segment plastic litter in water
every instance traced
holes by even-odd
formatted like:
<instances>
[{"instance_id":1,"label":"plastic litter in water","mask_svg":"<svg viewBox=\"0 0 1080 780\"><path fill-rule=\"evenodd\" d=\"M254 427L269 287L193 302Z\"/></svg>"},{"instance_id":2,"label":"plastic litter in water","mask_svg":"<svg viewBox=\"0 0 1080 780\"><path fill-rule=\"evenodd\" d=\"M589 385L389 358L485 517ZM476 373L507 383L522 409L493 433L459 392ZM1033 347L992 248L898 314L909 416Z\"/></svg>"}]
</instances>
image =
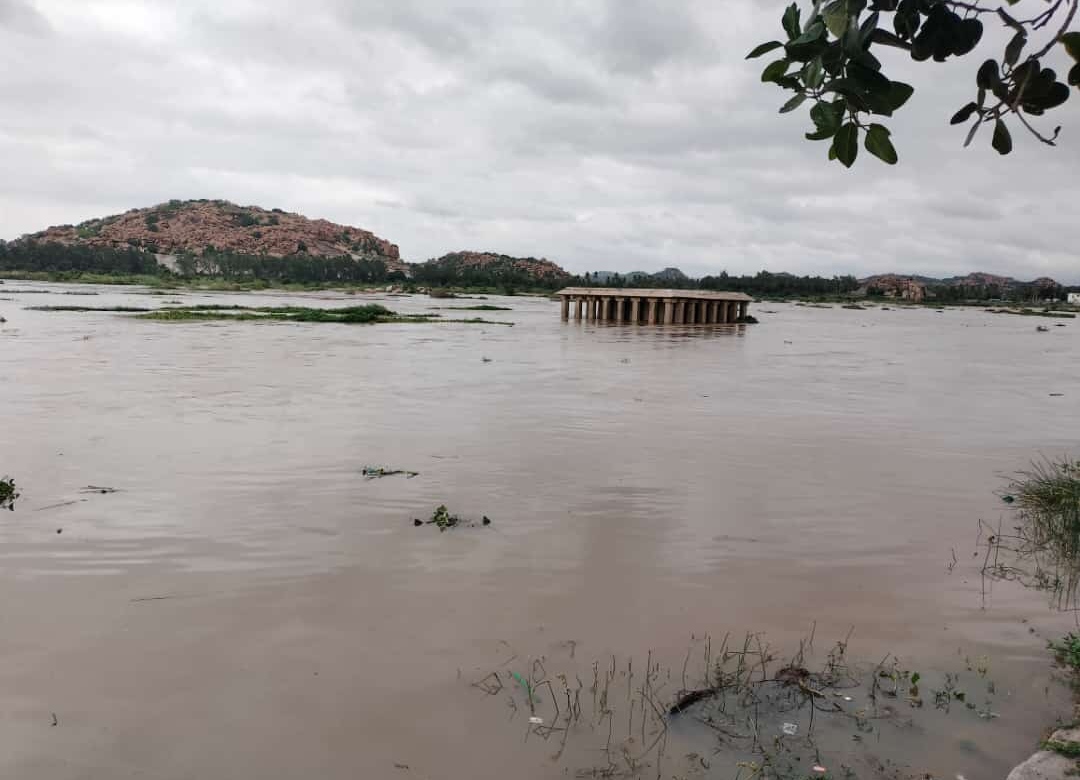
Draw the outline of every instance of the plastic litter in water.
<instances>
[{"instance_id":1,"label":"plastic litter in water","mask_svg":"<svg viewBox=\"0 0 1080 780\"><path fill-rule=\"evenodd\" d=\"M827 772L825 767L818 765L812 766L812 770L816 773L822 774Z\"/></svg>"},{"instance_id":2,"label":"plastic litter in water","mask_svg":"<svg viewBox=\"0 0 1080 780\"><path fill-rule=\"evenodd\" d=\"M542 718L533 716L529 718L529 723L535 725L542 725L544 722Z\"/></svg>"},{"instance_id":3,"label":"plastic litter in water","mask_svg":"<svg viewBox=\"0 0 1080 780\"><path fill-rule=\"evenodd\" d=\"M796 735L798 731L798 725L791 723L784 723L782 726L782 731L785 735L792 736Z\"/></svg>"}]
</instances>

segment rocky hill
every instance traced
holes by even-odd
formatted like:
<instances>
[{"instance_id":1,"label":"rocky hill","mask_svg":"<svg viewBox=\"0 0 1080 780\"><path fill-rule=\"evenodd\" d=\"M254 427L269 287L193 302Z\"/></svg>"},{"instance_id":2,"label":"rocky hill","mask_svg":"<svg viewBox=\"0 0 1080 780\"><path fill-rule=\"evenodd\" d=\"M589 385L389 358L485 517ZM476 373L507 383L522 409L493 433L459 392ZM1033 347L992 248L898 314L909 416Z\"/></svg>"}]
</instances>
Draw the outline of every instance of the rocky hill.
<instances>
[{"instance_id":1,"label":"rocky hill","mask_svg":"<svg viewBox=\"0 0 1080 780\"><path fill-rule=\"evenodd\" d=\"M868 277L859 281L859 293L906 299L916 302L932 299L942 302L990 298L1008 298L1033 300L1065 298L1064 288L1053 279L1041 277L1029 282L1020 281L1012 277L979 272L939 279L930 277L883 274Z\"/></svg>"},{"instance_id":2,"label":"rocky hill","mask_svg":"<svg viewBox=\"0 0 1080 780\"><path fill-rule=\"evenodd\" d=\"M859 280L862 286L890 287L913 282L929 287L939 286L943 287L976 288L997 287L1003 290L1024 286L1036 287L1041 289L1059 287L1059 282L1043 276L1028 283L1011 277L979 272L974 272L963 276L940 278L913 275L881 274L872 276Z\"/></svg>"},{"instance_id":3,"label":"rocky hill","mask_svg":"<svg viewBox=\"0 0 1080 780\"><path fill-rule=\"evenodd\" d=\"M859 290L862 294L878 294L919 302L923 301L927 296L927 285L933 281L922 277L911 277L894 274L882 274L869 277L859 282L861 286Z\"/></svg>"},{"instance_id":4,"label":"rocky hill","mask_svg":"<svg viewBox=\"0 0 1080 780\"><path fill-rule=\"evenodd\" d=\"M492 284L553 286L571 276L555 263L545 259L513 257L491 252L458 251L420 264L402 261L398 246L363 229L273 209L239 205L223 200L173 200L162 204L71 225L62 225L24 236L11 244L46 257L30 268L13 253L6 264L14 270L72 270L116 272L116 253L137 250L141 262L154 269L156 263L175 271L232 275L287 280L362 281L373 272L341 269L341 262L380 261L387 271L432 284ZM50 258L48 247L58 245L68 247L78 260ZM308 280L307 266L321 266ZM228 261L229 255L247 259L242 262ZM275 258L287 258L289 262L275 263Z\"/></svg>"},{"instance_id":5,"label":"rocky hill","mask_svg":"<svg viewBox=\"0 0 1080 780\"><path fill-rule=\"evenodd\" d=\"M223 200L173 200L166 203L72 225L59 226L22 237L22 241L117 249L130 247L152 251L164 256L182 253L201 255L208 251L274 257L305 255L316 257L348 257L383 261L389 270L406 270L397 245L376 236L367 230L285 212L278 209L268 210L253 206L239 206Z\"/></svg>"},{"instance_id":6,"label":"rocky hill","mask_svg":"<svg viewBox=\"0 0 1080 780\"><path fill-rule=\"evenodd\" d=\"M461 251L448 254L413 267L413 277L423 279L444 283L463 282L478 276L502 278L508 281L551 283L571 278L570 274L554 262L541 258L522 258L488 252Z\"/></svg>"}]
</instances>

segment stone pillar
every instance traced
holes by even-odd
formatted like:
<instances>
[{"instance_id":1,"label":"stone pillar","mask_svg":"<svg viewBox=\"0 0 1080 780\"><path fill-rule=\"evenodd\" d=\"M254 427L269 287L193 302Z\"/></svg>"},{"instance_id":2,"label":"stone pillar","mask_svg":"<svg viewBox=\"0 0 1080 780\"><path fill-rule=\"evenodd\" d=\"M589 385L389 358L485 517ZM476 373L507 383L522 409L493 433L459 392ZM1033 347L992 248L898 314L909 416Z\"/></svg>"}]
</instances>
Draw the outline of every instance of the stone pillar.
<instances>
[{"instance_id":1,"label":"stone pillar","mask_svg":"<svg viewBox=\"0 0 1080 780\"><path fill-rule=\"evenodd\" d=\"M744 312L745 302L738 302L736 305L736 319L737 321L743 318Z\"/></svg>"},{"instance_id":2,"label":"stone pillar","mask_svg":"<svg viewBox=\"0 0 1080 780\"><path fill-rule=\"evenodd\" d=\"M698 302L698 322L701 324L705 324L708 322L707 313L708 302L703 300Z\"/></svg>"},{"instance_id":3,"label":"stone pillar","mask_svg":"<svg viewBox=\"0 0 1080 780\"><path fill-rule=\"evenodd\" d=\"M713 301L708 301L706 304L706 324L712 324L716 322L716 314L717 302Z\"/></svg>"},{"instance_id":4,"label":"stone pillar","mask_svg":"<svg viewBox=\"0 0 1080 780\"><path fill-rule=\"evenodd\" d=\"M725 325L729 320L729 309L730 303L727 301L719 301L719 311L718 322Z\"/></svg>"},{"instance_id":5,"label":"stone pillar","mask_svg":"<svg viewBox=\"0 0 1080 780\"><path fill-rule=\"evenodd\" d=\"M621 297L617 297L614 299L615 303L615 321L621 324L624 320L624 308L625 298Z\"/></svg>"},{"instance_id":6,"label":"stone pillar","mask_svg":"<svg viewBox=\"0 0 1080 780\"><path fill-rule=\"evenodd\" d=\"M648 309L647 316L647 324L653 325L657 323L657 314L658 302L656 298L649 298L647 302Z\"/></svg>"},{"instance_id":7,"label":"stone pillar","mask_svg":"<svg viewBox=\"0 0 1080 780\"><path fill-rule=\"evenodd\" d=\"M561 319L566 322L569 318L570 300L569 296L561 296Z\"/></svg>"},{"instance_id":8,"label":"stone pillar","mask_svg":"<svg viewBox=\"0 0 1080 780\"><path fill-rule=\"evenodd\" d=\"M681 299L676 299L674 309L674 322L677 324L683 324L685 320L685 302Z\"/></svg>"},{"instance_id":9,"label":"stone pillar","mask_svg":"<svg viewBox=\"0 0 1080 780\"><path fill-rule=\"evenodd\" d=\"M664 324L672 324L674 320L676 304L675 299L667 298L663 300L664 308L663 320Z\"/></svg>"},{"instance_id":10,"label":"stone pillar","mask_svg":"<svg viewBox=\"0 0 1080 780\"><path fill-rule=\"evenodd\" d=\"M641 308L640 306L641 300L638 296L631 299L631 321L635 324L640 323L641 317Z\"/></svg>"},{"instance_id":11,"label":"stone pillar","mask_svg":"<svg viewBox=\"0 0 1080 780\"><path fill-rule=\"evenodd\" d=\"M727 311L726 322L730 323L734 323L737 318L737 303L728 301L727 306Z\"/></svg>"},{"instance_id":12,"label":"stone pillar","mask_svg":"<svg viewBox=\"0 0 1080 780\"><path fill-rule=\"evenodd\" d=\"M686 320L687 324L697 324L697 301L691 299L686 301L685 305L686 309Z\"/></svg>"},{"instance_id":13,"label":"stone pillar","mask_svg":"<svg viewBox=\"0 0 1080 780\"><path fill-rule=\"evenodd\" d=\"M574 319L578 321L582 319L584 304L583 298L579 297L575 297L575 314Z\"/></svg>"},{"instance_id":14,"label":"stone pillar","mask_svg":"<svg viewBox=\"0 0 1080 780\"><path fill-rule=\"evenodd\" d=\"M594 321L596 317L596 298L590 295L586 299L586 315L588 321Z\"/></svg>"}]
</instances>

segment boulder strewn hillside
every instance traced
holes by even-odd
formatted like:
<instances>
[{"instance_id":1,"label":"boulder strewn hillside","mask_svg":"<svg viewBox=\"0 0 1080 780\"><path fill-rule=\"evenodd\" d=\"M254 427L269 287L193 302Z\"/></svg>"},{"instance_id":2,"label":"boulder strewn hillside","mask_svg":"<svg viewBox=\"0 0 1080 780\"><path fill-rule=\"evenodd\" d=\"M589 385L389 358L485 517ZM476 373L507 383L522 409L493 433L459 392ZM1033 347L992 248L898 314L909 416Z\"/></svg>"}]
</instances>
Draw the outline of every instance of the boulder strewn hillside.
<instances>
[{"instance_id":1,"label":"boulder strewn hillside","mask_svg":"<svg viewBox=\"0 0 1080 780\"><path fill-rule=\"evenodd\" d=\"M351 257L383 261L389 270L405 270L397 246L362 229L273 209L269 211L255 206L239 206L223 200L173 200L166 203L72 225L54 227L19 239L78 246L121 248L132 247L167 255L181 253L200 255L207 251L280 257L302 254L317 257Z\"/></svg>"},{"instance_id":2,"label":"boulder strewn hillside","mask_svg":"<svg viewBox=\"0 0 1080 780\"><path fill-rule=\"evenodd\" d=\"M495 278L508 282L525 283L531 282L552 283L568 279L572 276L558 265L546 259L520 258L488 252L461 251L448 254L413 267L413 278L443 284L464 283L476 277Z\"/></svg>"}]
</instances>

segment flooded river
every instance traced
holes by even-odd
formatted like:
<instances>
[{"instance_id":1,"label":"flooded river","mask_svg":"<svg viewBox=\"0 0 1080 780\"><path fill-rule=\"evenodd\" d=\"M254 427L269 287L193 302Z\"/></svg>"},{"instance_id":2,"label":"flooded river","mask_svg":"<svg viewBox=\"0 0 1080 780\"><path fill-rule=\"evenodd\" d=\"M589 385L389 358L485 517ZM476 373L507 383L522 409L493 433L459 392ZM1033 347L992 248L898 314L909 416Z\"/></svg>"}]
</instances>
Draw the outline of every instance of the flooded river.
<instances>
[{"instance_id":1,"label":"flooded river","mask_svg":"<svg viewBox=\"0 0 1080 780\"><path fill-rule=\"evenodd\" d=\"M1080 426L1080 320L1036 333L1036 320L969 310L845 310L757 304L758 326L709 329L562 324L556 302L524 298L490 299L514 310L479 314L515 325L152 323L114 313L29 312L28 305L155 306L164 302L340 306L375 300L403 313L474 302L336 294L144 294L140 289L8 283L0 291L0 474L15 476L24 498L0 519L0 777L33 778L555 778L581 776L599 764L594 740L574 738L562 750L534 736L504 691L490 697L469 684L494 670L524 673L540 658L551 675L651 656L674 676L704 635L759 633L784 655L812 630L821 651L852 630L848 654L872 665L889 653L928 676L986 664L995 689L992 717L932 713L878 749L912 772L942 778L1001 778L1069 707L1044 645L1074 625L1036 594L1002 583L983 597L976 521L1001 519L1000 477L1041 455L1078 454ZM734 777L737 769L713 754L714 735L672 733L666 777ZM447 531L412 524L441 504L467 518L491 517L492 525ZM419 476L364 480L366 465L409 469Z\"/></svg>"}]
</instances>

